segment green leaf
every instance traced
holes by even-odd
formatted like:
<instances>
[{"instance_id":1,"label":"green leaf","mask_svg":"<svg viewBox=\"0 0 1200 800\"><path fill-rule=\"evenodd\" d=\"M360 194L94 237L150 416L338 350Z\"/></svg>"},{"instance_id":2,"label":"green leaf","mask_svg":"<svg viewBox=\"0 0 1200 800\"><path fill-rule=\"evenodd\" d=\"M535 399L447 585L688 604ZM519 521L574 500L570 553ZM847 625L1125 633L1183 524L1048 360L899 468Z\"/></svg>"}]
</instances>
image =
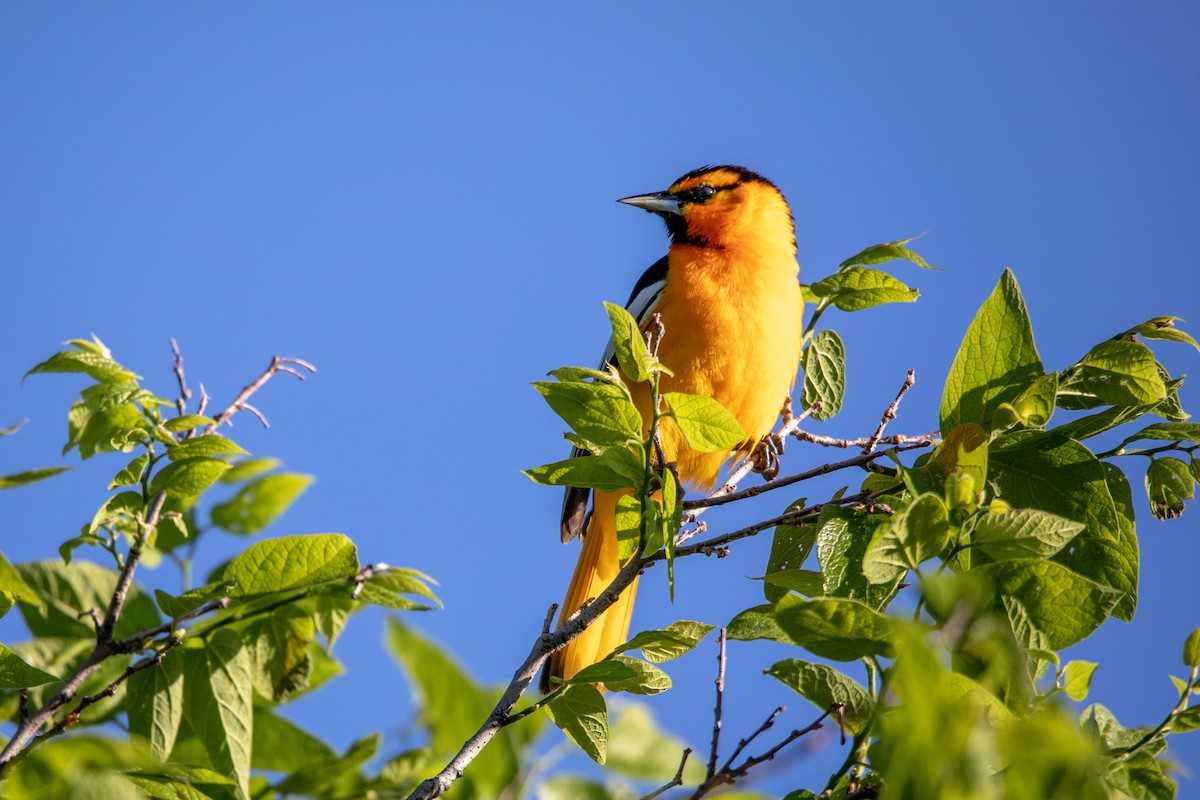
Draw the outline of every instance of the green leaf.
<instances>
[{"instance_id":1,"label":"green leaf","mask_svg":"<svg viewBox=\"0 0 1200 800\"><path fill-rule=\"evenodd\" d=\"M495 696L482 690L453 659L431 642L393 617L388 622L386 643L390 652L407 674L413 694L413 705L417 710L417 722L428 735L433 750L449 757L476 731L479 721L487 717L494 704ZM467 771L477 798L498 797L519 771L513 730L517 725L500 731Z\"/></svg>"},{"instance_id":2,"label":"green leaf","mask_svg":"<svg viewBox=\"0 0 1200 800\"><path fill-rule=\"evenodd\" d=\"M565 460L523 471L525 475L535 482L544 485L569 486L598 489L603 492L614 492L639 486L644 478L644 469L640 455L636 454L634 446L613 446L607 448L599 455L588 455L569 458Z\"/></svg>"},{"instance_id":3,"label":"green leaf","mask_svg":"<svg viewBox=\"0 0 1200 800\"><path fill-rule=\"evenodd\" d=\"M1067 663L1064 669L1064 690L1068 697L1077 702L1083 701L1087 696L1091 683L1092 677L1099 663L1076 660Z\"/></svg>"},{"instance_id":4,"label":"green leaf","mask_svg":"<svg viewBox=\"0 0 1200 800\"><path fill-rule=\"evenodd\" d=\"M132 372L110 358L98 353L76 350L60 351L29 370L24 376L42 373L85 373L98 382L129 382L141 379L139 375Z\"/></svg>"},{"instance_id":5,"label":"green leaf","mask_svg":"<svg viewBox=\"0 0 1200 800\"><path fill-rule=\"evenodd\" d=\"M943 442L936 448L927 462L921 467L909 471L915 475L926 473L932 478L921 487L923 491L941 491L947 479L956 473L970 476L975 493L983 491L986 485L988 458L988 436L980 426L973 423L964 423L947 433Z\"/></svg>"},{"instance_id":6,"label":"green leaf","mask_svg":"<svg viewBox=\"0 0 1200 800\"><path fill-rule=\"evenodd\" d=\"M590 757L600 765L606 762L608 736L608 724L607 711L603 696L597 689L589 684L570 685L553 698L546 708L548 715L553 723L558 727Z\"/></svg>"},{"instance_id":7,"label":"green leaf","mask_svg":"<svg viewBox=\"0 0 1200 800\"><path fill-rule=\"evenodd\" d=\"M658 694L670 688L672 679L662 670L647 661L620 655L616 655L582 669L573 677L565 682L570 684L589 683L603 683L609 691L622 691L640 695Z\"/></svg>"},{"instance_id":8,"label":"green leaf","mask_svg":"<svg viewBox=\"0 0 1200 800\"><path fill-rule=\"evenodd\" d=\"M177 597L156 589L154 593L159 608L172 620L178 619L208 602L224 595L231 587L224 582L214 582L192 589Z\"/></svg>"},{"instance_id":9,"label":"green leaf","mask_svg":"<svg viewBox=\"0 0 1200 800\"><path fill-rule=\"evenodd\" d=\"M861 600L876 609L892 594L895 583L899 581L899 574L892 582L872 584L864 573L864 560L870 542L878 527L890 525L890 519L882 514L870 514L863 510L850 509L827 504L820 512L815 547L824 580L824 595Z\"/></svg>"},{"instance_id":10,"label":"green leaf","mask_svg":"<svg viewBox=\"0 0 1200 800\"><path fill-rule=\"evenodd\" d=\"M1106 777L1112 786L1116 787L1123 797L1137 798L1135 800L1173 800L1176 796L1176 784L1165 774L1162 762L1147 752L1139 751L1122 760L1112 762Z\"/></svg>"},{"instance_id":11,"label":"green leaf","mask_svg":"<svg viewBox=\"0 0 1200 800\"><path fill-rule=\"evenodd\" d=\"M188 458L234 454L246 454L245 450L228 438L217 434L209 434L186 440L174 447L168 449L167 454L171 461L177 462Z\"/></svg>"},{"instance_id":12,"label":"green leaf","mask_svg":"<svg viewBox=\"0 0 1200 800\"><path fill-rule=\"evenodd\" d=\"M606 770L629 776L639 780L661 783L671 780L678 770L685 743L661 730L648 708L640 703L626 701L621 704L610 727L607 749ZM699 759L690 759L684 770L684 784L704 781L704 771ZM606 793L601 796L607 800L610 796ZM568 795L573 800L577 795Z\"/></svg>"},{"instance_id":13,"label":"green leaf","mask_svg":"<svg viewBox=\"0 0 1200 800\"><path fill-rule=\"evenodd\" d=\"M565 774L557 774L538 784L536 800L612 800L612 796L604 785L578 776Z\"/></svg>"},{"instance_id":14,"label":"green leaf","mask_svg":"<svg viewBox=\"0 0 1200 800\"><path fill-rule=\"evenodd\" d=\"M277 459L267 458L249 458L234 462L230 469L222 475L220 482L225 484L234 483L253 478L278 466L281 462Z\"/></svg>"},{"instance_id":15,"label":"green leaf","mask_svg":"<svg viewBox=\"0 0 1200 800\"><path fill-rule=\"evenodd\" d=\"M990 558L997 561L1032 557L1049 558L1057 553L1085 528L1085 524L1035 509L1008 511L1004 513L986 513L979 517L975 527L974 545Z\"/></svg>"},{"instance_id":16,"label":"green leaf","mask_svg":"<svg viewBox=\"0 0 1200 800\"><path fill-rule=\"evenodd\" d=\"M662 526L668 578L669 596L673 604L675 597L675 577L674 568L677 536L681 527L682 511L682 491L678 484L676 474L673 469L667 468L660 474L661 492L661 505L663 513Z\"/></svg>"},{"instance_id":17,"label":"green leaf","mask_svg":"<svg viewBox=\"0 0 1200 800\"><path fill-rule=\"evenodd\" d=\"M308 688L313 664L308 650L317 633L310 612L291 605L276 610L270 614L257 616L240 629L241 638L252 657L252 679L254 687L260 695L276 703L281 703Z\"/></svg>"},{"instance_id":18,"label":"green leaf","mask_svg":"<svg viewBox=\"0 0 1200 800\"><path fill-rule=\"evenodd\" d=\"M765 640L775 641L787 644L796 644L780 626L774 615L774 605L759 605L740 612L726 625L727 638L744 641Z\"/></svg>"},{"instance_id":19,"label":"green leaf","mask_svg":"<svg viewBox=\"0 0 1200 800\"><path fill-rule=\"evenodd\" d=\"M937 270L941 269L929 265L920 255L904 246L920 236L894 242L877 244L869 247L842 262L839 266L843 268L855 265L871 265L896 260L906 260L926 270Z\"/></svg>"},{"instance_id":20,"label":"green leaf","mask_svg":"<svg viewBox=\"0 0 1200 800\"><path fill-rule=\"evenodd\" d=\"M1123 440L1121 448L1133 442L1146 439L1159 441L1188 442L1200 442L1200 423L1184 422L1165 422L1150 425Z\"/></svg>"},{"instance_id":21,"label":"green leaf","mask_svg":"<svg viewBox=\"0 0 1200 800\"><path fill-rule=\"evenodd\" d=\"M1123 477L1112 475L1087 447L1052 432L1019 431L999 437L991 446L989 460L992 484L997 496L1013 507L1040 509L1087 526L1054 559L1079 574L1124 594L1113 613L1126 622L1132 618L1137 599L1138 548L1132 522L1132 507L1127 503L1117 504L1114 494L1122 491Z\"/></svg>"},{"instance_id":22,"label":"green leaf","mask_svg":"<svg viewBox=\"0 0 1200 800\"><path fill-rule=\"evenodd\" d=\"M13 434L20 430L24 425L28 423L28 419L22 419L12 425L4 428L0 428L0 437L1 437Z\"/></svg>"},{"instance_id":23,"label":"green leaf","mask_svg":"<svg viewBox=\"0 0 1200 800\"><path fill-rule=\"evenodd\" d=\"M1190 633L1185 642L1183 650L1183 661L1186 666L1193 667L1200 667L1200 627Z\"/></svg>"},{"instance_id":24,"label":"green leaf","mask_svg":"<svg viewBox=\"0 0 1200 800\"><path fill-rule=\"evenodd\" d=\"M951 529L947 506L940 497L932 493L925 493L915 499L908 508L894 515L890 524L877 530L864 555L862 566L864 576L872 583L888 583L940 553L948 543Z\"/></svg>"},{"instance_id":25,"label":"green leaf","mask_svg":"<svg viewBox=\"0 0 1200 800\"><path fill-rule=\"evenodd\" d=\"M737 419L715 400L704 396L679 392L666 392L662 396L668 407L672 418L692 449L702 452L715 452L731 449L747 439L747 435Z\"/></svg>"},{"instance_id":26,"label":"green leaf","mask_svg":"<svg viewBox=\"0 0 1200 800\"><path fill-rule=\"evenodd\" d=\"M1200 344L1192 337L1181 330L1174 327L1174 323L1184 321L1177 317L1161 316L1152 319L1122 334L1119 338L1124 338L1130 335L1140 335L1148 339L1156 339L1173 341L1190 344L1200 352Z\"/></svg>"},{"instance_id":27,"label":"green leaf","mask_svg":"<svg viewBox=\"0 0 1200 800\"><path fill-rule=\"evenodd\" d=\"M814 546L818 529L817 525L810 523L799 526L788 524L777 525L774 532L766 570L768 576L802 567ZM768 582L764 584L764 594L767 601L773 603L786 593L786 589ZM806 498L801 498L788 505L787 511L805 508Z\"/></svg>"},{"instance_id":28,"label":"green leaf","mask_svg":"<svg viewBox=\"0 0 1200 800\"><path fill-rule=\"evenodd\" d=\"M1095 703L1090 705L1081 712L1078 724L1081 731L1092 736L1107 749L1111 751L1124 751L1140 741L1150 731L1139 728L1127 728L1120 724L1111 711L1101 704Z\"/></svg>"},{"instance_id":29,"label":"green leaf","mask_svg":"<svg viewBox=\"0 0 1200 800\"><path fill-rule=\"evenodd\" d=\"M618 543L618 557L619 563L624 564L637 553L641 543L641 526L642 514L641 501L634 495L625 494L619 497L616 504L615 525Z\"/></svg>"},{"instance_id":30,"label":"green leaf","mask_svg":"<svg viewBox=\"0 0 1200 800\"><path fill-rule=\"evenodd\" d=\"M1120 593L1074 572L1057 562L1037 559L1019 559L984 564L973 568L966 574L981 574L991 581L996 593L996 608L1002 607L1001 598L1009 597L1019 603L1033 624L1045 634L1051 649L1060 650L1086 638L1106 619L1120 598Z\"/></svg>"},{"instance_id":31,"label":"green leaf","mask_svg":"<svg viewBox=\"0 0 1200 800\"><path fill-rule=\"evenodd\" d=\"M83 638L95 642L95 631L89 619L79 616L80 610L107 608L118 580L116 572L87 561L77 561L67 565L59 559L27 562L15 565L18 576L42 601L40 607L21 601L20 611L33 637L50 637ZM115 636L119 639L158 625L161 621L152 601L135 584L130 590L115 630Z\"/></svg>"},{"instance_id":32,"label":"green leaf","mask_svg":"<svg viewBox=\"0 0 1200 800\"><path fill-rule=\"evenodd\" d=\"M22 689L39 686L47 683L60 681L60 679L42 670L28 664L14 652L4 645L0 643L0 689L8 690L15 689Z\"/></svg>"},{"instance_id":33,"label":"green leaf","mask_svg":"<svg viewBox=\"0 0 1200 800\"><path fill-rule=\"evenodd\" d=\"M1020 392L1011 403L1001 403L993 419L995 429L1000 430L1019 424L1023 427L1034 429L1044 429L1051 417L1055 408L1058 391L1058 373L1050 373L1039 378Z\"/></svg>"},{"instance_id":34,"label":"green leaf","mask_svg":"<svg viewBox=\"0 0 1200 800\"><path fill-rule=\"evenodd\" d=\"M1107 405L1122 406L1135 406L1159 403L1166 397L1166 387L1158 372L1153 354L1146 346L1136 342L1109 340L1096 345L1060 383L1060 392L1069 396L1077 394L1090 395Z\"/></svg>"},{"instance_id":35,"label":"green leaf","mask_svg":"<svg viewBox=\"0 0 1200 800\"><path fill-rule=\"evenodd\" d=\"M805 349L802 357L803 377L800 405L806 410L819 402L820 408L812 412L812 418L819 420L828 420L840 411L845 390L845 351L841 340L836 332L827 329L817 332Z\"/></svg>"},{"instance_id":36,"label":"green leaf","mask_svg":"<svg viewBox=\"0 0 1200 800\"><path fill-rule=\"evenodd\" d=\"M779 625L793 641L816 655L836 661L848 661L873 655L891 656L893 652L893 620L856 600L834 598L804 599L788 594L776 604L774 614Z\"/></svg>"},{"instance_id":37,"label":"green leaf","mask_svg":"<svg viewBox=\"0 0 1200 800\"><path fill-rule=\"evenodd\" d=\"M252 765L254 769L284 772L292 772L314 763L331 761L338 756L328 745L293 723L277 715L271 709L259 707L254 710L253 731L253 760Z\"/></svg>"},{"instance_id":38,"label":"green leaf","mask_svg":"<svg viewBox=\"0 0 1200 800\"><path fill-rule=\"evenodd\" d=\"M1174 717L1171 723L1171 731L1177 733L1188 732L1200 729L1200 705L1196 705L1182 711Z\"/></svg>"},{"instance_id":39,"label":"green leaf","mask_svg":"<svg viewBox=\"0 0 1200 800\"><path fill-rule=\"evenodd\" d=\"M150 495L163 491L172 497L187 498L198 496L213 484L229 467L228 463L209 457L197 457L175 461L157 472L150 483Z\"/></svg>"},{"instance_id":40,"label":"green leaf","mask_svg":"<svg viewBox=\"0 0 1200 800\"><path fill-rule=\"evenodd\" d=\"M250 653L242 647L239 635L227 627L213 632L204 649L183 649L177 652L184 657L184 717L199 737L216 770L238 781L239 797L249 799L249 774L251 758L253 715Z\"/></svg>"},{"instance_id":41,"label":"green leaf","mask_svg":"<svg viewBox=\"0 0 1200 800\"><path fill-rule=\"evenodd\" d=\"M808 597L814 597L822 594L824 585L824 575L819 571L804 569L787 569L769 573L758 579L772 587L787 590L778 594L777 597L781 597L787 591L793 591Z\"/></svg>"},{"instance_id":42,"label":"green leaf","mask_svg":"<svg viewBox=\"0 0 1200 800\"><path fill-rule=\"evenodd\" d=\"M116 488L136 485L141 481L149 459L149 453L144 453L136 457L114 476L108 487L110 491Z\"/></svg>"},{"instance_id":43,"label":"green leaf","mask_svg":"<svg viewBox=\"0 0 1200 800\"><path fill-rule=\"evenodd\" d=\"M334 790L346 779L355 776L364 765L377 755L383 737L377 732L366 736L352 743L345 754L306 764L273 787L283 796L293 796L298 795L324 797L347 796Z\"/></svg>"},{"instance_id":44,"label":"green leaf","mask_svg":"<svg viewBox=\"0 0 1200 800\"><path fill-rule=\"evenodd\" d=\"M917 290L907 286L889 274L865 267L857 266L843 269L813 284L810 291L819 296L832 298L833 305L841 310L849 312L857 311L888 303L915 301L920 294Z\"/></svg>"},{"instance_id":45,"label":"green leaf","mask_svg":"<svg viewBox=\"0 0 1200 800\"><path fill-rule=\"evenodd\" d=\"M940 428L945 434L962 423L973 422L990 431L993 427L993 418L1003 402L1011 404L1024 389L1045 374L1034 344L1029 318L1017 281L1010 270L1005 270L996 288L980 308L965 335L947 378L941 404Z\"/></svg>"},{"instance_id":46,"label":"green leaf","mask_svg":"<svg viewBox=\"0 0 1200 800\"><path fill-rule=\"evenodd\" d=\"M652 663L660 663L678 658L695 648L716 626L692 621L677 621L662 629L642 631L613 651L613 655L636 649L640 649L644 658Z\"/></svg>"},{"instance_id":47,"label":"green leaf","mask_svg":"<svg viewBox=\"0 0 1200 800\"><path fill-rule=\"evenodd\" d=\"M784 659L766 670L766 674L776 678L810 701L822 711L826 711L835 703L844 703L843 716L847 733L856 734L862 731L874 708L874 704L868 692L854 680L827 665L812 663L797 659Z\"/></svg>"},{"instance_id":48,"label":"green leaf","mask_svg":"<svg viewBox=\"0 0 1200 800\"><path fill-rule=\"evenodd\" d=\"M242 597L296 589L354 575L360 569L355 546L349 538L341 534L316 534L310 535L283 537L255 543L226 565L218 579L234 585L231 596Z\"/></svg>"},{"instance_id":49,"label":"green leaf","mask_svg":"<svg viewBox=\"0 0 1200 800\"><path fill-rule=\"evenodd\" d=\"M1159 519L1169 519L1178 517L1183 513L1186 501L1194 498L1195 488L1195 479L1188 465L1177 459L1169 457L1160 457L1151 460L1145 478L1145 485L1152 514Z\"/></svg>"},{"instance_id":50,"label":"green leaf","mask_svg":"<svg viewBox=\"0 0 1200 800\"><path fill-rule=\"evenodd\" d=\"M209 417L201 415L183 415L166 420L162 425L166 430L173 433L178 433L187 431L213 424L216 421Z\"/></svg>"},{"instance_id":51,"label":"green leaf","mask_svg":"<svg viewBox=\"0 0 1200 800\"><path fill-rule=\"evenodd\" d=\"M378 571L364 582L358 600L398 610L429 610L432 606L412 600L404 595L414 595L430 599L440 605L440 601L426 583L433 580L426 575L411 569L389 567L385 570Z\"/></svg>"},{"instance_id":52,"label":"green leaf","mask_svg":"<svg viewBox=\"0 0 1200 800\"><path fill-rule=\"evenodd\" d=\"M184 714L184 662L187 657L175 652L167 652L158 666L143 669L130 677L126 685L126 708L130 733L147 739L155 756L164 761L168 759L175 743Z\"/></svg>"},{"instance_id":53,"label":"green leaf","mask_svg":"<svg viewBox=\"0 0 1200 800\"><path fill-rule=\"evenodd\" d=\"M261 477L243 486L233 498L214 506L211 512L213 522L225 530L235 533L246 535L260 532L286 511L297 498L314 480L312 476L292 473L280 473Z\"/></svg>"},{"instance_id":54,"label":"green leaf","mask_svg":"<svg viewBox=\"0 0 1200 800\"><path fill-rule=\"evenodd\" d=\"M66 466L38 468L8 475L0 476L0 489L14 488L43 480L71 469Z\"/></svg>"},{"instance_id":55,"label":"green leaf","mask_svg":"<svg viewBox=\"0 0 1200 800\"><path fill-rule=\"evenodd\" d=\"M646 381L651 375L652 358L646 347L644 339L636 321L625 308L605 301L604 305L609 317L612 329L614 352L622 371L635 383Z\"/></svg>"},{"instance_id":56,"label":"green leaf","mask_svg":"<svg viewBox=\"0 0 1200 800\"><path fill-rule=\"evenodd\" d=\"M1052 428L1049 432L1069 439L1082 440L1093 437L1144 415L1154 410L1154 406L1141 406L1137 407L1113 407L1100 412L1082 417Z\"/></svg>"},{"instance_id":57,"label":"green leaf","mask_svg":"<svg viewBox=\"0 0 1200 800\"><path fill-rule=\"evenodd\" d=\"M641 440L643 425L641 417L631 399L628 390L623 384L570 382L537 382L533 385L555 412L578 434L587 440L605 446L622 444L632 439Z\"/></svg>"}]
</instances>

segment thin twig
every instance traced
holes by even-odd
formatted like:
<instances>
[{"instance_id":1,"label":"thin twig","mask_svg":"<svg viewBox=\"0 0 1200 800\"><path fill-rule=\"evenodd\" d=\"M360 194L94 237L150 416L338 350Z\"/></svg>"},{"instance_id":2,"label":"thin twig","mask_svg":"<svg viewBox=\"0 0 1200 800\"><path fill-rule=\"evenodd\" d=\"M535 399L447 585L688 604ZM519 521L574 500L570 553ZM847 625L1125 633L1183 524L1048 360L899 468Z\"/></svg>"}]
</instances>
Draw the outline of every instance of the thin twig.
<instances>
[{"instance_id":1,"label":"thin twig","mask_svg":"<svg viewBox=\"0 0 1200 800\"><path fill-rule=\"evenodd\" d=\"M714 712L714 720L709 761L707 768L706 777L711 778L716 773L719 750L720 735L722 726L723 696L725 685L726 653L726 641L727 633L726 628L722 627L719 632L718 643L718 668L715 682L716 688L716 698Z\"/></svg>"},{"instance_id":2,"label":"thin twig","mask_svg":"<svg viewBox=\"0 0 1200 800\"><path fill-rule=\"evenodd\" d=\"M176 399L175 403L179 416L185 415L187 403L193 394L187 386L183 363L183 357L177 341L173 336L169 340L174 356L174 371L180 390L180 396Z\"/></svg>"},{"instance_id":3,"label":"thin twig","mask_svg":"<svg viewBox=\"0 0 1200 800\"><path fill-rule=\"evenodd\" d=\"M161 663L167 652L181 644L182 640L177 637L171 637L150 657L129 666L115 679L101 691L94 695L84 697L72 711L56 723L44 734L42 738L49 738L59 734L78 722L81 713L88 707L101 700L115 695L117 688L135 674L151 667L157 666Z\"/></svg>"},{"instance_id":4,"label":"thin twig","mask_svg":"<svg viewBox=\"0 0 1200 800\"><path fill-rule=\"evenodd\" d=\"M545 636L550 632L551 626L553 623L553 618L558 608L558 603L552 603L549 608L542 627L542 635Z\"/></svg>"},{"instance_id":5,"label":"thin twig","mask_svg":"<svg viewBox=\"0 0 1200 800\"><path fill-rule=\"evenodd\" d=\"M873 451L888 422L896 418L898 406L906 393L915 383L915 370L910 368L907 372L906 378L894 400L883 413L879 425L874 433L863 448L865 454Z\"/></svg>"},{"instance_id":6,"label":"thin twig","mask_svg":"<svg viewBox=\"0 0 1200 800\"><path fill-rule=\"evenodd\" d=\"M756 459L752 456L747 456L735 466L728 478L705 499L711 501L721 497L729 496L736 493L737 484L754 470ZM800 414L784 421L779 431L769 435L780 443L782 452L782 443L791 432L797 429L799 424L812 413L820 408L819 402L807 408ZM698 505L706 501L684 502L684 510L696 509L697 513L691 514L691 521L701 514L698 509L721 504L720 502L712 502L705 505Z\"/></svg>"},{"instance_id":7,"label":"thin twig","mask_svg":"<svg viewBox=\"0 0 1200 800\"><path fill-rule=\"evenodd\" d=\"M202 435L213 432L220 424L228 422L235 414L244 409L252 412L267 426L266 420L262 413L248 403L249 398L279 372L287 372L301 380L305 380L305 375L288 365L295 364L313 374L317 371L315 366L301 359L286 357L274 356L269 365L257 378L243 388L233 402L213 418L214 422L205 428Z\"/></svg>"},{"instance_id":8,"label":"thin twig","mask_svg":"<svg viewBox=\"0 0 1200 800\"><path fill-rule=\"evenodd\" d=\"M746 776L750 770L760 764L774 759L779 752L798 738L821 728L823 721L833 713L840 704L835 703L815 720L804 728L791 731L784 739L760 755L748 757L745 761L735 766L734 762L757 737L771 728L779 714L783 712L783 707L777 708L757 730L740 742L733 754L717 772L698 787L688 800L697 800L720 786L734 784L737 780Z\"/></svg>"},{"instance_id":9,"label":"thin twig","mask_svg":"<svg viewBox=\"0 0 1200 800\"><path fill-rule=\"evenodd\" d=\"M809 432L798 428L790 435L798 440L827 447L836 447L844 449L861 448L869 442L872 437L838 438ZM921 444L925 446L930 446L940 441L940 433L935 431L920 435L895 434L881 437L875 444L890 445Z\"/></svg>"},{"instance_id":10,"label":"thin twig","mask_svg":"<svg viewBox=\"0 0 1200 800\"><path fill-rule=\"evenodd\" d=\"M886 451L876 451L869 453L864 453L836 462L832 462L795 474L779 478L741 490L720 494L720 490L715 491L708 497L683 503L684 512L691 510L696 511L710 507L724 505L845 469L864 465L886 455ZM932 443L923 441L894 448L895 453L927 447Z\"/></svg>"},{"instance_id":11,"label":"thin twig","mask_svg":"<svg viewBox=\"0 0 1200 800\"><path fill-rule=\"evenodd\" d=\"M693 752L691 748L685 748L676 774L670 781L654 791L642 797L641 800L653 800L672 788L683 785L683 773L689 756Z\"/></svg>"},{"instance_id":12,"label":"thin twig","mask_svg":"<svg viewBox=\"0 0 1200 800\"><path fill-rule=\"evenodd\" d=\"M485 721L438 774L422 782L409 796L409 800L429 800L443 794L463 773L466 768L501 729L510 722L512 711L519 699L535 678L549 655L576 638L606 610L616 602L620 595L641 572L645 561L638 554L623 566L608 587L591 602L577 610L561 622L555 631L538 637L525 660L518 668L508 686Z\"/></svg>"}]
</instances>

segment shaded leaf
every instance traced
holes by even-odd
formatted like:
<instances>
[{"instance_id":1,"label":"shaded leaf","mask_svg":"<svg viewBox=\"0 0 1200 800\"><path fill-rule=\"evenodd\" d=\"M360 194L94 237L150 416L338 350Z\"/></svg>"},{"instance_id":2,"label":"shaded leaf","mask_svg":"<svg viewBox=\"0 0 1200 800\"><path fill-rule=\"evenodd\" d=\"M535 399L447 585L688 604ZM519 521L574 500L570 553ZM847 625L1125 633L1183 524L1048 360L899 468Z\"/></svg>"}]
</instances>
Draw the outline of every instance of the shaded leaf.
<instances>
[{"instance_id":1,"label":"shaded leaf","mask_svg":"<svg viewBox=\"0 0 1200 800\"><path fill-rule=\"evenodd\" d=\"M251 756L253 716L250 654L242 647L239 635L228 627L213 632L204 649L184 649L177 652L184 657L184 714L191 728L199 737L215 768L237 781L241 798L249 798L249 775Z\"/></svg>"},{"instance_id":2,"label":"shaded leaf","mask_svg":"<svg viewBox=\"0 0 1200 800\"><path fill-rule=\"evenodd\" d=\"M607 711L603 696L596 688L589 684L569 685L554 698L546 707L548 715L553 723L558 727L591 758L598 763L604 764L607 756L608 726Z\"/></svg>"},{"instance_id":3,"label":"shaded leaf","mask_svg":"<svg viewBox=\"0 0 1200 800\"><path fill-rule=\"evenodd\" d=\"M775 605L774 616L779 625L793 641L816 655L836 661L848 661L872 655L890 656L893 651L893 620L856 600L835 598L804 599L788 594Z\"/></svg>"},{"instance_id":4,"label":"shaded leaf","mask_svg":"<svg viewBox=\"0 0 1200 800\"><path fill-rule=\"evenodd\" d=\"M875 706L868 692L854 680L827 665L812 663L798 659L788 659L775 663L765 673L776 678L813 703L821 711L827 710L835 703L844 703L843 713L847 732L856 734L862 731Z\"/></svg>"},{"instance_id":5,"label":"shaded leaf","mask_svg":"<svg viewBox=\"0 0 1200 800\"><path fill-rule=\"evenodd\" d=\"M834 331L827 329L817 332L803 352L802 360L803 376L800 404L805 410L820 402L820 408L812 412L812 417L819 420L828 420L840 411L845 390L845 349L839 336Z\"/></svg>"},{"instance_id":6,"label":"shaded leaf","mask_svg":"<svg viewBox=\"0 0 1200 800\"><path fill-rule=\"evenodd\" d=\"M184 662L186 657L177 652L167 652L159 665L141 670L130 677L126 685L126 708L130 733L141 736L149 742L153 753L161 760L167 760L174 746L184 714Z\"/></svg>"},{"instance_id":7,"label":"shaded leaf","mask_svg":"<svg viewBox=\"0 0 1200 800\"><path fill-rule=\"evenodd\" d=\"M42 670L28 664L14 652L4 645L0 643L0 690L22 689L59 681L60 679Z\"/></svg>"}]
</instances>

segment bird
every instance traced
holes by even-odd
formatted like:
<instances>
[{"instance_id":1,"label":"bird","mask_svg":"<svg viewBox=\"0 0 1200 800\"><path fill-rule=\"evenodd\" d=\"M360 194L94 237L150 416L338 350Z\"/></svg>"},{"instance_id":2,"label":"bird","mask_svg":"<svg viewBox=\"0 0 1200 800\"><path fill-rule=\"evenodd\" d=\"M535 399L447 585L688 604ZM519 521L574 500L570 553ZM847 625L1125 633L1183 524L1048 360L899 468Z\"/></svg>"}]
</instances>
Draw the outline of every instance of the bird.
<instances>
[{"instance_id":1,"label":"bird","mask_svg":"<svg viewBox=\"0 0 1200 800\"><path fill-rule=\"evenodd\" d=\"M621 198L619 202L656 214L665 222L670 241L667 255L653 264L636 283L626 306L644 332L656 316L664 332L656 357L674 374L661 376L660 391L699 394L718 400L739 422L748 437L728 452L705 453L690 448L674 425L660 428L663 453L686 489L711 492L724 465L737 455L749 455L771 431L782 409L789 403L801 356L803 301L798 275L794 222L787 200L773 182L741 166L725 165L692 169L663 191ZM562 608L562 620L602 593L620 569L614 509L621 494L568 487L564 498L560 530L564 544L582 534L582 548ZM587 630L550 656L541 684L544 691L604 658L627 640L637 580ZM652 419L648 386L644 383L629 386L643 420ZM588 454L576 447L572 455L584 457ZM604 362L613 356L611 340Z\"/></svg>"}]
</instances>

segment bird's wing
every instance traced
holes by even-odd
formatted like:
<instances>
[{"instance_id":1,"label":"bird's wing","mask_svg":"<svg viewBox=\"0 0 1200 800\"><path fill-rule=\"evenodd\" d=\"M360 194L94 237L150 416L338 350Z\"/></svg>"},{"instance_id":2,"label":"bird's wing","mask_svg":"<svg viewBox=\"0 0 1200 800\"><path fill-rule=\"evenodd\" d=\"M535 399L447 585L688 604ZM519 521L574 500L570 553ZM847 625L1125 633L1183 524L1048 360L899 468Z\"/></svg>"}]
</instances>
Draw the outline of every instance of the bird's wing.
<instances>
[{"instance_id":1,"label":"bird's wing","mask_svg":"<svg viewBox=\"0 0 1200 800\"><path fill-rule=\"evenodd\" d=\"M660 298L667 279L668 257L664 256L644 272L635 285L625 307L637 322L639 328L652 316ZM569 486L565 491L561 517L560 534L563 543L567 543L586 530L591 489ZM602 370L609 364L615 364L614 343L610 336L600 364ZM572 447L571 457L588 456L588 452L578 447Z\"/></svg>"}]
</instances>

